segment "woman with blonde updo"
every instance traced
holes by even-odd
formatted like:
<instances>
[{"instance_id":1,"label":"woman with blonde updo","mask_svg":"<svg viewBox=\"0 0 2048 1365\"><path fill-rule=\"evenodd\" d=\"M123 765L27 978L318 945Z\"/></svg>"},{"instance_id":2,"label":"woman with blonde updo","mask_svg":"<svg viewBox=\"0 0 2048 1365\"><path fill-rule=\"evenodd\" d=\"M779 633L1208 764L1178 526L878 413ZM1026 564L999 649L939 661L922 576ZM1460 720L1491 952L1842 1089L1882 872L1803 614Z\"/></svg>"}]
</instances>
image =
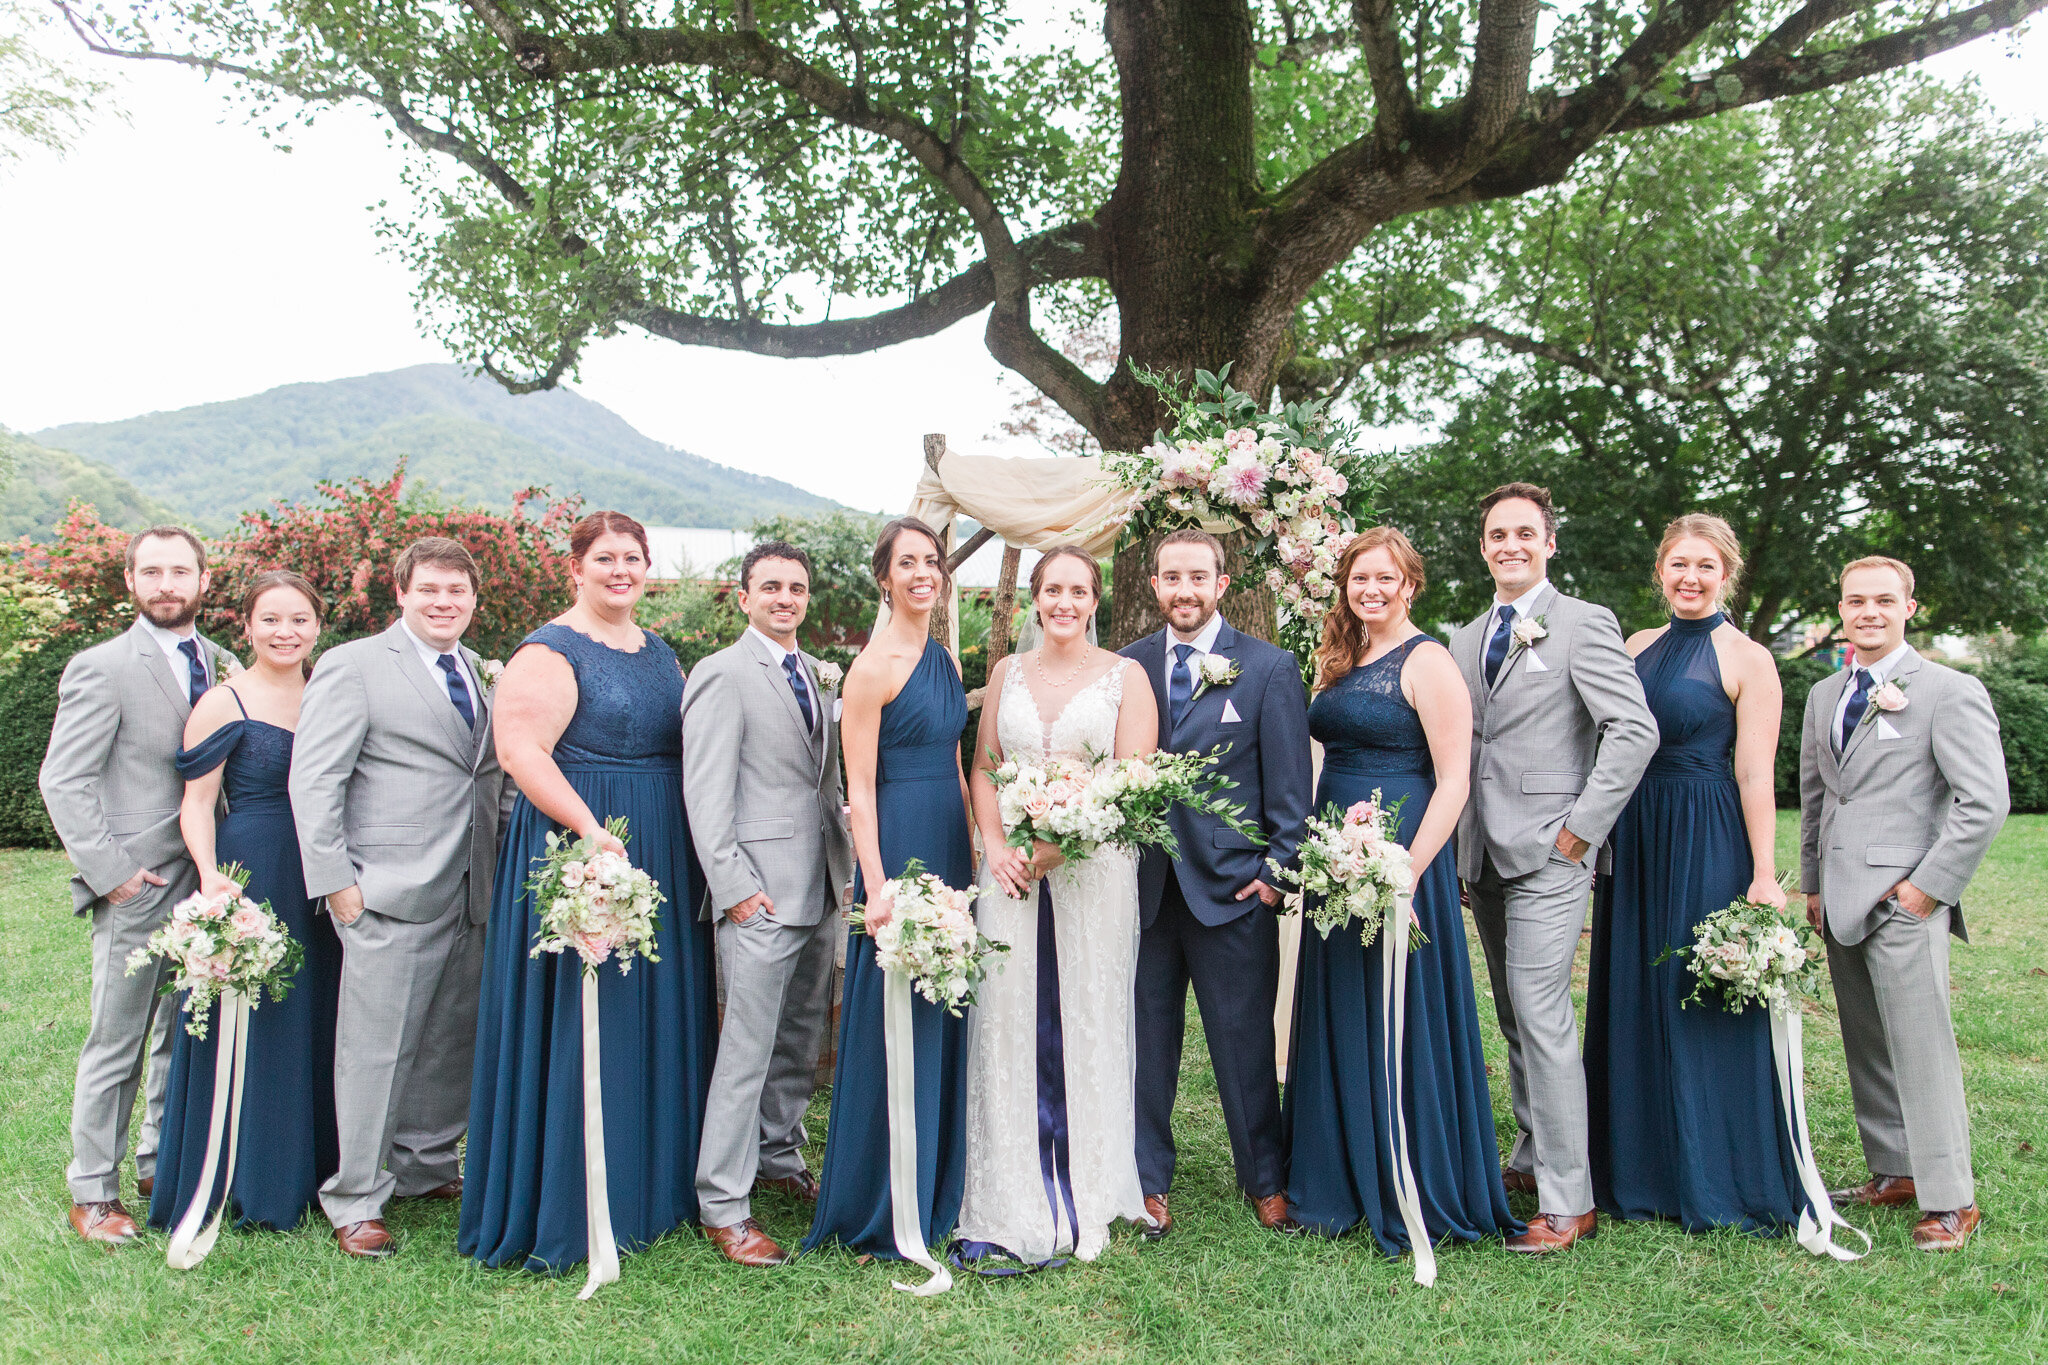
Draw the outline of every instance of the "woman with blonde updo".
<instances>
[{"instance_id":1,"label":"woman with blonde updo","mask_svg":"<svg viewBox=\"0 0 2048 1365\"><path fill-rule=\"evenodd\" d=\"M1773 1234L1796 1221L1802 1201L1776 1091L1767 1014L1680 1006L1691 984L1678 958L1653 965L1666 948L1688 946L1698 922L1742 896L1782 908L1785 898L1774 873L1774 761L1782 706L1774 656L1730 622L1722 606L1743 565L1732 528L1719 517L1692 513L1669 524L1658 548L1656 579L1671 611L1668 625L1636 633L1627 642L1661 735L1659 749L1614 828L1612 873L1601 880L1596 901L1584 1055L1589 1104L1591 1172L1598 1205L1614 1217L1675 1219L1691 1232L1726 1227Z\"/></svg>"}]
</instances>

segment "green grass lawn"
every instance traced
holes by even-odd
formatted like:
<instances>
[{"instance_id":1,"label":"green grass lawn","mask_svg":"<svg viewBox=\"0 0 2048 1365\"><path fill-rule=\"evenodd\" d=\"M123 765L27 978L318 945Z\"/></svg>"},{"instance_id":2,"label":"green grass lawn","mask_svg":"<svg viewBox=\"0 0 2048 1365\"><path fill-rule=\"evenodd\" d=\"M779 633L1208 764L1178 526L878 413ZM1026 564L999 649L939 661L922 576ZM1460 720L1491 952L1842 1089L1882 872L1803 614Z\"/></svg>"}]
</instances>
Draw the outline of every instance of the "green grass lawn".
<instances>
[{"instance_id":1,"label":"green grass lawn","mask_svg":"<svg viewBox=\"0 0 2048 1365\"><path fill-rule=\"evenodd\" d=\"M1954 953L1956 1018L1969 1094L1984 1231L1964 1254L1932 1258L1910 1249L1910 1210L1849 1215L1876 1236L1875 1254L1849 1266L1810 1257L1788 1241L1684 1234L1669 1226L1604 1222L1599 1239L1568 1255L1527 1263L1493 1243L1446 1250L1434 1290L1413 1287L1405 1263L1384 1261L1365 1240L1281 1239L1259 1230L1235 1195L1205 1052L1191 1046L1184 1083L1175 1234L1157 1247L1123 1232L1100 1261L1010 1282L963 1281L952 1294L926 1302L890 1290L891 1267L832 1253L769 1273L728 1266L692 1231L625 1260L623 1279L586 1304L574 1300L582 1280L480 1270L455 1255L453 1207L395 1206L403 1252L389 1263L354 1263L336 1252L323 1222L286 1235L226 1233L210 1260L192 1273L166 1269L161 1235L114 1254L84 1244L67 1228L64 1180L72 1070L87 1021L88 957L84 927L67 913L62 857L37 851L0 854L0 1359L475 1361L1201 1360L1757 1361L1835 1359L2031 1360L2048 1356L2048 917L2038 893L2048 875L2048 817L2013 819L1971 892L1973 944ZM1817 1152L1833 1183L1862 1175L1835 1024L1830 1013L1808 1017L1808 1079ZM777 1198L758 1207L771 1234L793 1242L805 1224L800 1206ZM1497 1114L1506 1116L1505 1065L1491 1017L1484 1018ZM812 1131L823 1138L824 1095Z\"/></svg>"}]
</instances>

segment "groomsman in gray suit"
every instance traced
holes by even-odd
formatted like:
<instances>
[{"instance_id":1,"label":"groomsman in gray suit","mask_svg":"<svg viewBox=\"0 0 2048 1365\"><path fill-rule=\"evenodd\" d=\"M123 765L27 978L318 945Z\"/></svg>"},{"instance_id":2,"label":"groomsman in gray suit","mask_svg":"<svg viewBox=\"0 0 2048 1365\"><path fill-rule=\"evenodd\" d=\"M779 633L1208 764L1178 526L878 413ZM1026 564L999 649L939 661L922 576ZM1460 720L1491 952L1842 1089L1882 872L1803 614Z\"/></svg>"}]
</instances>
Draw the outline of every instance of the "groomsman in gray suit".
<instances>
[{"instance_id":1,"label":"groomsman in gray suit","mask_svg":"<svg viewBox=\"0 0 2048 1365\"><path fill-rule=\"evenodd\" d=\"M477 606L478 570L467 549L453 540L426 537L405 549L393 569L402 617L382 634L337 646L321 658L305 692L289 782L309 897L324 897L345 951L336 1022L335 1087L341 1161L319 1193L341 1249L354 1256L384 1257L396 1249L382 1218L390 1197L460 1198L459 1145L467 1123L484 939L501 827L516 791L498 766L476 654L459 644Z\"/></svg>"},{"instance_id":2,"label":"groomsman in gray suit","mask_svg":"<svg viewBox=\"0 0 2048 1365\"><path fill-rule=\"evenodd\" d=\"M749 1266L780 1265L789 1258L752 1218L750 1196L758 1182L815 1204L818 1185L803 1163L804 1119L828 1016L841 893L852 877L852 849L843 807L837 733L837 684L820 681L818 661L800 650L796 636L808 610L810 563L803 551L782 542L763 542L744 558L738 600L750 626L738 642L702 661L691 674L683 703L685 793L693 835L708 886L702 914L714 922L726 1000L718 1052L707 1101L696 1180L700 1217L708 1238L731 1260Z\"/></svg>"},{"instance_id":3,"label":"groomsman in gray suit","mask_svg":"<svg viewBox=\"0 0 2048 1365\"><path fill-rule=\"evenodd\" d=\"M134 535L126 548L124 581L136 600L139 616L128 632L73 656L61 677L58 709L38 784L53 824L75 868L72 887L75 914L90 917L92 950L90 1024L77 1069L71 1122L73 1155L66 1174L72 1197L71 1226L88 1240L116 1246L135 1239L138 1227L119 1199L119 1164L127 1149L127 1130L148 1052L147 1102L135 1154L138 1193L146 1199L152 1191L173 1004L156 993L164 978L163 965L128 976L125 961L163 922L170 907L197 889L197 876L183 843L178 819L184 784L173 765L191 707L215 680L223 654L193 628L209 580L204 546L191 531L175 526L155 526Z\"/></svg>"},{"instance_id":4,"label":"groomsman in gray suit","mask_svg":"<svg viewBox=\"0 0 2048 1365\"><path fill-rule=\"evenodd\" d=\"M1922 658L1903 639L1915 609L1913 572L1898 560L1874 556L1848 565L1841 578L1840 620L1854 653L1846 668L1815 686L1807 699L1801 745L1802 873L1809 918L1825 936L1859 1130L1871 1178L1860 1186L1832 1193L1835 1202L1882 1206L1917 1203L1923 1215L1913 1229L1914 1246L1933 1253L1961 1249L1978 1226L1965 1098L1949 1003L1949 934L1967 941L1960 898L2010 810L1997 716L1979 680Z\"/></svg>"},{"instance_id":5,"label":"groomsman in gray suit","mask_svg":"<svg viewBox=\"0 0 2048 1365\"><path fill-rule=\"evenodd\" d=\"M1520 1132L1503 1176L1509 1189L1536 1193L1540 1211L1508 1248L1530 1255L1562 1250L1595 1233L1585 1082L1571 991L1571 972L1588 905L1593 869L1587 855L1601 847L1658 746L1658 730L1614 616L1606 609L1561 594L1546 579L1558 521L1546 488L1510 482L1482 500L1482 552L1496 585L1495 604L1455 634L1451 646L1472 696L1474 725L1472 796L1459 822L1456 856L1487 962L1497 1014L1509 1050L1511 1101Z\"/></svg>"}]
</instances>

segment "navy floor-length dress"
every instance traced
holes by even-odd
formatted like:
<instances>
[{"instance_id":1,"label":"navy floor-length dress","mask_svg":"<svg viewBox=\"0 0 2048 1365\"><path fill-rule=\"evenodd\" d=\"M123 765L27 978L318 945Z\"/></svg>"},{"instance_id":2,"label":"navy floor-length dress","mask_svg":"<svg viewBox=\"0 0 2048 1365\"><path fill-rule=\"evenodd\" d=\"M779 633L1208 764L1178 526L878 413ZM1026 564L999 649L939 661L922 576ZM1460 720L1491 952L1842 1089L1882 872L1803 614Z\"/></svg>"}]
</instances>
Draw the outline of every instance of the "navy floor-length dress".
<instances>
[{"instance_id":1,"label":"navy floor-length dress","mask_svg":"<svg viewBox=\"0 0 2048 1365\"><path fill-rule=\"evenodd\" d=\"M1703 620L1672 619L1668 632L1638 655L1636 666L1661 734L1660 748L1613 831L1614 865L1596 897L1585 1048L1594 1190L1599 1207L1617 1217L1675 1219L1692 1232L1727 1226L1767 1232L1794 1222L1802 1203L1775 1085L1767 1011L1753 1008L1734 1016L1716 1005L1681 1006L1693 982L1678 959L1651 965L1667 946L1687 947L1695 925L1747 892L1754 867L1731 764L1737 713L1724 688L1711 634L1725 618L1718 612Z\"/></svg>"},{"instance_id":2,"label":"navy floor-length dress","mask_svg":"<svg viewBox=\"0 0 2048 1365\"><path fill-rule=\"evenodd\" d=\"M268 905L306 954L289 993L281 1002L264 995L250 1014L240 1137L232 1193L239 1223L288 1230L318 1206L317 1189L339 1164L332 1063L342 950L329 918L307 897L287 785L295 733L243 715L177 757L178 771L189 781L221 767L228 810L216 829L216 865L238 863L251 873L244 894ZM220 1023L215 1004L204 1040L188 1034L182 1007L171 1025L175 1031L149 1222L157 1228L174 1228L198 1191L211 1117ZM206 1198L209 1206L219 1201L225 1154Z\"/></svg>"},{"instance_id":3,"label":"navy floor-length dress","mask_svg":"<svg viewBox=\"0 0 2048 1365\"><path fill-rule=\"evenodd\" d=\"M609 962L597 969L606 1172L612 1228L621 1251L636 1251L697 1216L694 1182L705 1101L715 1056L716 1025L711 928L698 918L702 887L682 797L680 706L684 681L673 651L650 632L635 653L619 650L552 622L525 639L562 655L575 671L579 705L552 755L571 785L599 819L626 818L630 863L652 874L668 899L659 910L658 962L636 961L628 975ZM492 1267L518 1263L536 1271L559 1272L586 1258L580 959L574 953L529 955L539 926L527 887L553 824L522 795L513 808L501 851L487 936L459 1241L460 1252Z\"/></svg>"},{"instance_id":4,"label":"navy floor-length dress","mask_svg":"<svg viewBox=\"0 0 2048 1365\"><path fill-rule=\"evenodd\" d=\"M1294 1217L1315 1231L1338 1236L1364 1223L1385 1255L1399 1255L1410 1248L1395 1196L1393 1129L1381 993L1384 971L1380 944L1362 945L1356 925L1335 928L1326 939L1306 924L1297 974L1297 1014L1286 1098L1291 1144L1289 1201ZM1426 868L1416 870L1414 910L1428 943L1412 943L1406 967L1402 1114L1425 1227L1433 1241L1448 1237L1464 1241L1517 1232L1503 1184L1451 843ZM1324 766L1314 809L1344 808L1379 791L1384 807L1401 802L1396 838L1409 845L1435 790L1433 765L1421 721L1400 690L1400 676L1407 657L1428 636L1417 636L1383 657L1352 671L1316 696L1310 708L1310 733L1324 745Z\"/></svg>"},{"instance_id":5,"label":"navy floor-length dress","mask_svg":"<svg viewBox=\"0 0 2048 1365\"><path fill-rule=\"evenodd\" d=\"M954 889L973 886L971 843L959 782L959 741L969 716L960 677L946 648L932 640L898 695L881 709L876 772L877 827L883 870L898 877L913 858ZM873 941L850 927L847 945L841 1029L817 1209L803 1251L836 1244L882 1258L898 1259L893 1231L883 1021L883 971L876 965ZM919 1187L918 1202L926 1247L938 1245L952 1231L961 1203L965 1174L966 1021L913 994ZM857 877L854 903L864 903L865 887Z\"/></svg>"}]
</instances>

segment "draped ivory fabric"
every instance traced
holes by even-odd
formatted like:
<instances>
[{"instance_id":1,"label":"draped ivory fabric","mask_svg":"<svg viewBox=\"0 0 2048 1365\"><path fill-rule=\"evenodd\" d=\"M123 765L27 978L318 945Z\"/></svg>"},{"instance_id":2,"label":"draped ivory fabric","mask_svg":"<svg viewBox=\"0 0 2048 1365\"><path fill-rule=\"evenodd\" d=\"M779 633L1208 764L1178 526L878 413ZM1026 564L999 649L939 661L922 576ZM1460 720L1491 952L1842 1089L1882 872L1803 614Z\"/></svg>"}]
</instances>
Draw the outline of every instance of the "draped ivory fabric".
<instances>
[{"instance_id":1,"label":"draped ivory fabric","mask_svg":"<svg viewBox=\"0 0 2048 1365\"><path fill-rule=\"evenodd\" d=\"M972 518L1012 546L1042 550L1073 542L1099 557L1110 554L1122 529L1121 515L1128 509L1129 493L1109 480L1098 457L1018 458L948 454L941 456L937 469L924 468L908 513L941 530L955 517Z\"/></svg>"}]
</instances>

